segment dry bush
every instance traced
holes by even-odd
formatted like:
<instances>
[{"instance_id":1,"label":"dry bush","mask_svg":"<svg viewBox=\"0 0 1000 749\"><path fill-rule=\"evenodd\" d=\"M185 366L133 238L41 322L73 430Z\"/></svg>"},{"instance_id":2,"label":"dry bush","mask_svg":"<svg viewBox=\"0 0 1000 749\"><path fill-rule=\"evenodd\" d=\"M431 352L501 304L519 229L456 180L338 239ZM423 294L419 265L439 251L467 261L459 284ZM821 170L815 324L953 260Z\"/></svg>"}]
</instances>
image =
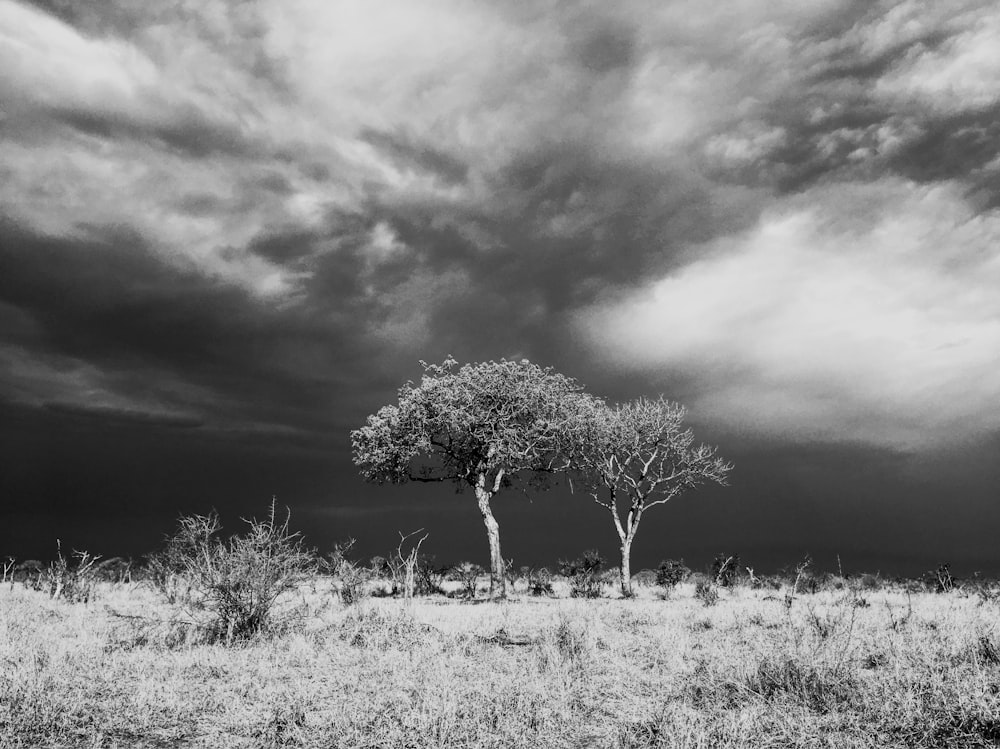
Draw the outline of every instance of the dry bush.
<instances>
[{"instance_id":1,"label":"dry bush","mask_svg":"<svg viewBox=\"0 0 1000 749\"><path fill-rule=\"evenodd\" d=\"M476 597L478 578L486 572L483 567L477 564L467 561L462 562L455 566L450 570L449 577L453 580L459 582L462 595L466 598L473 599Z\"/></svg>"},{"instance_id":2,"label":"dry bush","mask_svg":"<svg viewBox=\"0 0 1000 749\"><path fill-rule=\"evenodd\" d=\"M696 582L694 593L695 598L701 602L705 607L713 606L718 602L719 598L718 588L712 581L703 579Z\"/></svg>"},{"instance_id":3,"label":"dry bush","mask_svg":"<svg viewBox=\"0 0 1000 749\"><path fill-rule=\"evenodd\" d=\"M584 552L576 559L571 561L559 560L559 572L570 581L570 593L571 597L592 598L599 598L602 593L606 580L602 573L605 561L598 551L592 549Z\"/></svg>"},{"instance_id":4,"label":"dry bush","mask_svg":"<svg viewBox=\"0 0 1000 749\"><path fill-rule=\"evenodd\" d=\"M247 531L224 540L218 537L222 527L216 514L187 516L180 519L176 533L169 538L160 561L168 576L183 583L184 594L180 597L167 594L168 601L177 602L191 618L193 625L205 631L209 639L228 642L278 630L295 618L294 614L277 615L276 607L279 597L295 590L303 583L314 580L318 570L318 560L313 551L306 548L300 534L290 532L288 526L290 514L279 523L273 502L268 516L265 520L246 519Z\"/></svg>"},{"instance_id":5,"label":"dry bush","mask_svg":"<svg viewBox=\"0 0 1000 749\"><path fill-rule=\"evenodd\" d=\"M597 636L593 621L582 621L578 618L570 616L561 611L558 621L555 625L544 628L535 643L535 649L540 667L544 670L558 669L567 667L578 671L585 670L594 663L598 650L607 649L606 643Z\"/></svg>"},{"instance_id":6,"label":"dry bush","mask_svg":"<svg viewBox=\"0 0 1000 749\"><path fill-rule=\"evenodd\" d=\"M529 594L533 596L544 596L551 597L555 595L553 584L553 577L552 573L548 568L544 567L530 568L526 576L528 589Z\"/></svg>"},{"instance_id":7,"label":"dry bush","mask_svg":"<svg viewBox=\"0 0 1000 749\"><path fill-rule=\"evenodd\" d=\"M348 559L347 555L354 545L356 541L352 538L344 542L335 544L334 548L327 556L325 567L336 580L337 592L342 602L346 605L352 605L364 599L369 593L367 586L369 581L373 576L372 569L362 567Z\"/></svg>"},{"instance_id":8,"label":"dry bush","mask_svg":"<svg viewBox=\"0 0 1000 749\"><path fill-rule=\"evenodd\" d=\"M921 581L926 588L933 592L941 594L948 593L955 589L958 582L952 574L949 563L943 563L933 570L927 572L922 576Z\"/></svg>"},{"instance_id":9,"label":"dry bush","mask_svg":"<svg viewBox=\"0 0 1000 749\"><path fill-rule=\"evenodd\" d=\"M100 558L85 551L74 551L69 559L64 556L61 549L61 542L57 541L57 558L39 573L30 586L37 590L44 591L52 598L75 603L87 603L94 597L99 579L97 563Z\"/></svg>"}]
</instances>

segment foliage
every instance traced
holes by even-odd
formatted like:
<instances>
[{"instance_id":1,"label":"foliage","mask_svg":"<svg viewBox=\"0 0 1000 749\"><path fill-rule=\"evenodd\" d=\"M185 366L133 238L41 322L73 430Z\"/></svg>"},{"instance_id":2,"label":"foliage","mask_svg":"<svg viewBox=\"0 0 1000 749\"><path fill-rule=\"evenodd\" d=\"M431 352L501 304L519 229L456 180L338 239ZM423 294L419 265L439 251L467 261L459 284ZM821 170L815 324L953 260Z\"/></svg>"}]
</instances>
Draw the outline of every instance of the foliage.
<instances>
[{"instance_id":1,"label":"foliage","mask_svg":"<svg viewBox=\"0 0 1000 749\"><path fill-rule=\"evenodd\" d=\"M398 405L387 405L368 418L365 426L351 433L354 459L366 479L378 483L402 483L410 480L463 482L474 487L482 474L501 485L516 478L519 471L550 470L558 452L559 426L571 416L569 406L582 390L576 381L525 360L467 364L459 367L456 360L449 358L439 365L422 363L425 373L419 386L409 382L398 391Z\"/></svg>"},{"instance_id":2,"label":"foliage","mask_svg":"<svg viewBox=\"0 0 1000 749\"><path fill-rule=\"evenodd\" d=\"M715 584L709 580L701 579L696 584L694 594L696 599L700 601L705 607L713 606L718 602L719 598L718 590Z\"/></svg>"},{"instance_id":3,"label":"foliage","mask_svg":"<svg viewBox=\"0 0 1000 749\"><path fill-rule=\"evenodd\" d=\"M574 380L525 360L460 365L450 357L438 366L421 362L425 372L419 386L409 381L398 392L398 404L385 406L367 419L366 425L351 433L354 461L366 479L377 483L401 483L409 481L450 482L473 488L486 526L490 547L491 590L503 595L506 589L505 564L500 551L499 529L490 507L492 496L527 473L555 470L563 460L560 439L580 400L582 388Z\"/></svg>"},{"instance_id":4,"label":"foliage","mask_svg":"<svg viewBox=\"0 0 1000 749\"><path fill-rule=\"evenodd\" d=\"M469 599L475 599L478 579L485 571L480 565L466 561L458 564L451 568L450 573L450 577L460 583L462 594Z\"/></svg>"},{"instance_id":5,"label":"foliage","mask_svg":"<svg viewBox=\"0 0 1000 749\"><path fill-rule=\"evenodd\" d=\"M552 572L545 566L530 568L526 576L529 594L533 596L554 596L553 579Z\"/></svg>"},{"instance_id":6,"label":"foliage","mask_svg":"<svg viewBox=\"0 0 1000 749\"><path fill-rule=\"evenodd\" d=\"M161 557L161 563L188 586L186 594L177 600L211 639L229 641L275 630L290 618L277 616L276 607L279 597L296 589L301 584L315 578L319 566L316 554L305 546L300 534L289 532L290 513L279 523L273 502L265 520L244 520L247 526L246 532L226 539L219 538L221 527L217 514L184 516L180 519L175 534L169 538Z\"/></svg>"},{"instance_id":7,"label":"foliage","mask_svg":"<svg viewBox=\"0 0 1000 749\"><path fill-rule=\"evenodd\" d=\"M672 560L668 559L662 561L656 570L656 584L670 591L690 576L691 570L685 565L683 560Z\"/></svg>"},{"instance_id":8,"label":"foliage","mask_svg":"<svg viewBox=\"0 0 1000 749\"><path fill-rule=\"evenodd\" d=\"M604 580L601 572L605 564L605 560L597 550L590 549L584 552L576 559L571 561L559 560L559 572L570 581L571 597L594 598L600 597L603 588Z\"/></svg>"},{"instance_id":9,"label":"foliage","mask_svg":"<svg viewBox=\"0 0 1000 749\"><path fill-rule=\"evenodd\" d=\"M715 557L712 564L711 575L716 585L723 587L731 587L737 583L739 576L739 569L740 559L738 554L729 555L722 553Z\"/></svg>"}]
</instances>

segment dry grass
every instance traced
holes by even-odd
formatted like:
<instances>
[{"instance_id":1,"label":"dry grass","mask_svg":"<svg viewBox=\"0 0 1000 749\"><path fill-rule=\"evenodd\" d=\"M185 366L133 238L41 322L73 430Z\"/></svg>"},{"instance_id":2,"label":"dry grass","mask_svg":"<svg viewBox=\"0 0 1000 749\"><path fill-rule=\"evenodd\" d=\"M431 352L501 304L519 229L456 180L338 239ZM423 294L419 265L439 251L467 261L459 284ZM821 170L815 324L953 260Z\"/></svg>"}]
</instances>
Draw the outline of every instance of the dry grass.
<instances>
[{"instance_id":1,"label":"dry grass","mask_svg":"<svg viewBox=\"0 0 1000 749\"><path fill-rule=\"evenodd\" d=\"M19 586L0 589L0 747L706 747L971 747L1000 745L1000 632L998 603L960 594L866 593L868 606L858 606L847 591L797 596L787 609L783 592L728 588L711 608L694 599L694 585L682 584L666 602L646 590L639 600L522 599L502 603L462 602L439 597L414 600L372 599L348 608L324 583L285 602L305 614L298 629L231 647L204 643L146 588L106 586L98 600L74 605Z\"/></svg>"}]
</instances>

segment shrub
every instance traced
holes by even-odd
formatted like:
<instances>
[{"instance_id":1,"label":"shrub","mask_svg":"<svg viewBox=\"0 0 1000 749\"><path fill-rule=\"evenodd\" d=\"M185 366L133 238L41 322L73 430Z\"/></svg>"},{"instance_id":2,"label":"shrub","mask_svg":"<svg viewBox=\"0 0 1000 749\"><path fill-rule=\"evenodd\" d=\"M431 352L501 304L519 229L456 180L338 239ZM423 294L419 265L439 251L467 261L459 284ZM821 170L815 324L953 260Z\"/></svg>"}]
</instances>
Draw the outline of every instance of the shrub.
<instances>
[{"instance_id":1,"label":"shrub","mask_svg":"<svg viewBox=\"0 0 1000 749\"><path fill-rule=\"evenodd\" d=\"M643 569L633 575L632 578L633 584L640 587L651 588L657 586L657 574L655 570L649 569Z\"/></svg>"},{"instance_id":2,"label":"shrub","mask_svg":"<svg viewBox=\"0 0 1000 749\"><path fill-rule=\"evenodd\" d=\"M449 568L445 566L436 565L434 556L421 554L417 558L415 570L415 594L422 595L445 594L444 584Z\"/></svg>"},{"instance_id":3,"label":"shrub","mask_svg":"<svg viewBox=\"0 0 1000 749\"><path fill-rule=\"evenodd\" d=\"M707 580L699 580L696 585L695 590L695 598L703 603L706 607L715 605L718 601L719 595L716 585Z\"/></svg>"},{"instance_id":4,"label":"shrub","mask_svg":"<svg viewBox=\"0 0 1000 749\"><path fill-rule=\"evenodd\" d=\"M596 598L600 597L604 583L601 571L605 563L604 559L597 550L587 550L577 559L570 561L560 560L560 573L570 581L571 597Z\"/></svg>"},{"instance_id":5,"label":"shrub","mask_svg":"<svg viewBox=\"0 0 1000 749\"><path fill-rule=\"evenodd\" d=\"M927 588L937 593L946 593L950 592L955 588L956 580L952 574L948 563L943 563L934 570L925 573L922 577L922 581Z\"/></svg>"},{"instance_id":6,"label":"shrub","mask_svg":"<svg viewBox=\"0 0 1000 749\"><path fill-rule=\"evenodd\" d=\"M223 540L218 537L221 527L217 514L187 516L179 519L177 531L168 540L162 557L173 573L186 582L189 591L180 602L210 640L232 641L275 630L291 618L276 616L276 604L280 596L296 589L301 583L314 580L318 569L318 561L313 551L306 548L300 535L288 530L289 515L279 524L273 502L266 520L245 520L248 527L245 533Z\"/></svg>"},{"instance_id":7,"label":"shrub","mask_svg":"<svg viewBox=\"0 0 1000 749\"><path fill-rule=\"evenodd\" d=\"M656 583L668 591L672 590L679 584L685 581L691 574L691 570L685 565L683 560L668 560L662 560L656 571Z\"/></svg>"},{"instance_id":8,"label":"shrub","mask_svg":"<svg viewBox=\"0 0 1000 749\"><path fill-rule=\"evenodd\" d=\"M450 578L460 583L462 594L467 598L474 599L476 595L478 579L485 572L484 568L477 564L465 561L452 568L450 572Z\"/></svg>"},{"instance_id":9,"label":"shrub","mask_svg":"<svg viewBox=\"0 0 1000 749\"><path fill-rule=\"evenodd\" d=\"M351 538L344 542L335 544L334 548L327 556L326 566L332 576L336 579L338 596L345 605L350 605L364 598L367 594L366 586L371 574L369 570L359 566L347 558L347 554L355 544L355 540Z\"/></svg>"},{"instance_id":10,"label":"shrub","mask_svg":"<svg viewBox=\"0 0 1000 749\"><path fill-rule=\"evenodd\" d=\"M738 554L728 555L723 553L716 556L715 560L713 561L711 574L715 584L724 587L730 587L736 584L738 580L740 559Z\"/></svg>"},{"instance_id":11,"label":"shrub","mask_svg":"<svg viewBox=\"0 0 1000 749\"><path fill-rule=\"evenodd\" d=\"M552 580L552 572L546 567L532 568L527 572L527 582L529 595L537 596L553 596L554 592Z\"/></svg>"},{"instance_id":12,"label":"shrub","mask_svg":"<svg viewBox=\"0 0 1000 749\"><path fill-rule=\"evenodd\" d=\"M69 560L61 552L61 543L57 541L57 559L41 571L35 579L32 587L36 590L47 592L50 597L75 603L80 602L86 603L94 597L98 575L96 564L100 558L85 551L74 551Z\"/></svg>"},{"instance_id":13,"label":"shrub","mask_svg":"<svg viewBox=\"0 0 1000 749\"><path fill-rule=\"evenodd\" d=\"M860 591L879 591L885 589L885 583L878 573L863 573L853 581L853 589Z\"/></svg>"}]
</instances>

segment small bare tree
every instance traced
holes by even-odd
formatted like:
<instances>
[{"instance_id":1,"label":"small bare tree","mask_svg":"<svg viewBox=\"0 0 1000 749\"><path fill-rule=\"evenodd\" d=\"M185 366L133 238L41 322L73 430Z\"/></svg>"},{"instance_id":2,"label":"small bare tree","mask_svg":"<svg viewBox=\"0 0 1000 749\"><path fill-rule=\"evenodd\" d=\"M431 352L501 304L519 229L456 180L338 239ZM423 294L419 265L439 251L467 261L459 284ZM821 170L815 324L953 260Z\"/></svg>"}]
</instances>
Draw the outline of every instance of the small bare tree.
<instances>
[{"instance_id":1,"label":"small bare tree","mask_svg":"<svg viewBox=\"0 0 1000 749\"><path fill-rule=\"evenodd\" d=\"M694 434L682 425L686 414L685 407L662 398L656 400L642 399L612 407L596 399L586 401L588 407L580 410L569 439L575 475L597 504L609 511L620 542L620 573L622 594L628 597L632 595L630 564L631 548L644 513L652 507L666 503L683 492L708 482L724 484L733 466L718 456L715 448L704 445L694 446Z\"/></svg>"},{"instance_id":2,"label":"small bare tree","mask_svg":"<svg viewBox=\"0 0 1000 749\"><path fill-rule=\"evenodd\" d=\"M403 584L404 598L409 601L413 598L416 585L416 570L419 559L420 547L430 534L426 533L410 545L409 549L404 554L404 547L410 539L423 531L423 528L405 535L399 531L400 541L395 552L403 573Z\"/></svg>"}]
</instances>

